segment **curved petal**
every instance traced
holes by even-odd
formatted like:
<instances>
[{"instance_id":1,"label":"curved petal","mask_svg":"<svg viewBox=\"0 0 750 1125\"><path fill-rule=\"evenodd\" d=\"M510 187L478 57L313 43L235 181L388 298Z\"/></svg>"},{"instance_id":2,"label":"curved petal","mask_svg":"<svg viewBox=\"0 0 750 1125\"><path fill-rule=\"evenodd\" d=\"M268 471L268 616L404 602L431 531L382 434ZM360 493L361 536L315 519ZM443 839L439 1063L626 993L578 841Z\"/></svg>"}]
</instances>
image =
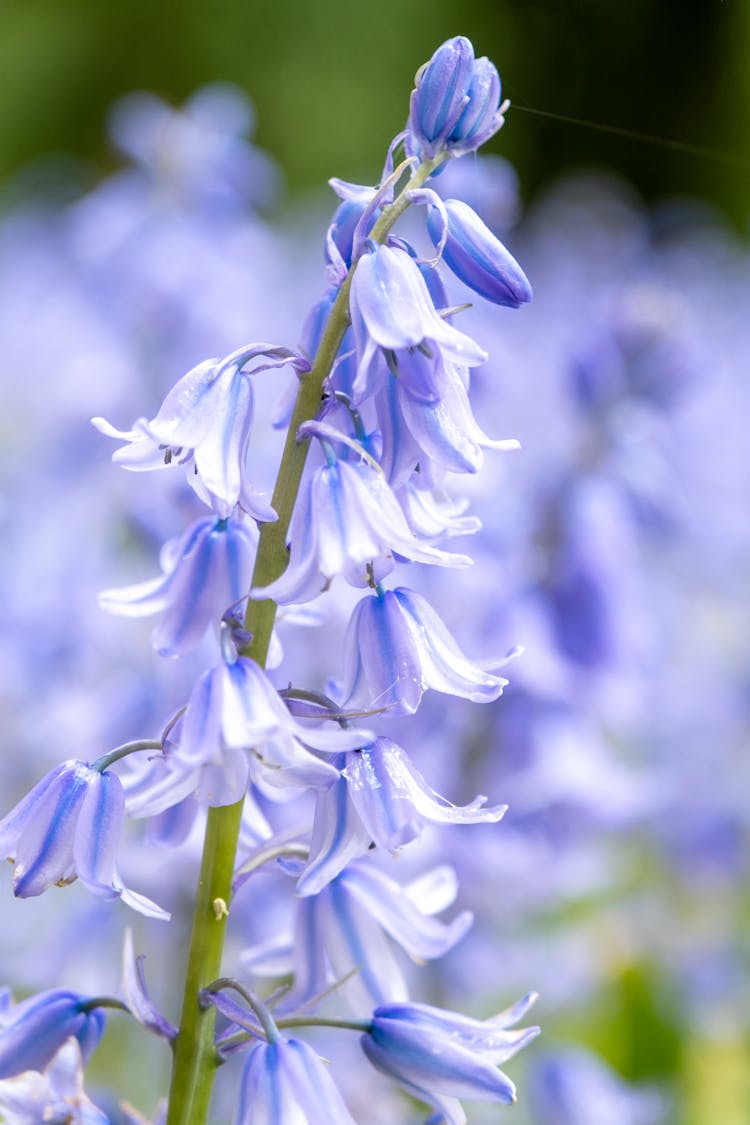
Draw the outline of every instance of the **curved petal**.
<instances>
[{"instance_id":1,"label":"curved petal","mask_svg":"<svg viewBox=\"0 0 750 1125\"><path fill-rule=\"evenodd\" d=\"M392 593L404 613L404 619L412 633L413 643L419 654L421 673L427 685L432 689L470 699L476 702L490 702L497 699L508 682L502 677L494 675L469 661L460 649L442 621L424 598L410 590L400 588Z\"/></svg>"},{"instance_id":2,"label":"curved petal","mask_svg":"<svg viewBox=\"0 0 750 1125\"><path fill-rule=\"evenodd\" d=\"M355 863L349 866L339 878L349 892L409 954L414 960L431 960L443 955L463 937L472 924L473 915L467 911L460 914L447 925L420 911L404 889L378 871Z\"/></svg>"}]
</instances>

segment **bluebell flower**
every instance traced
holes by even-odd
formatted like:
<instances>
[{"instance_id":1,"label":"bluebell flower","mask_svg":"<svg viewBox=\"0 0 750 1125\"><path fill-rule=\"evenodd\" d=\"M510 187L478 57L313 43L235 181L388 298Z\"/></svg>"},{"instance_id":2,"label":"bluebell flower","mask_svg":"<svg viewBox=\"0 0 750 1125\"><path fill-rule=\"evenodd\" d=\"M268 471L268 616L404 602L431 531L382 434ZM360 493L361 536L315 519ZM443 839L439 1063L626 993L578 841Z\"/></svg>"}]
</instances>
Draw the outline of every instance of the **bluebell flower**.
<instances>
[{"instance_id":1,"label":"bluebell flower","mask_svg":"<svg viewBox=\"0 0 750 1125\"><path fill-rule=\"evenodd\" d=\"M381 736L360 749L346 754L345 773L350 798L371 838L379 846L392 851L418 837L426 824L461 824L498 822L507 809L506 805L485 807L486 797L479 795L466 806L455 806L432 790L401 747L390 739Z\"/></svg>"},{"instance_id":2,"label":"bluebell flower","mask_svg":"<svg viewBox=\"0 0 750 1125\"><path fill-rule=\"evenodd\" d=\"M610 1125L653 1125L662 1120L665 1107L663 1099L652 1089L638 1089L629 1085L597 1055L581 1047L564 1047L535 1059L529 1074L529 1101L539 1125L600 1125L603 1121Z\"/></svg>"},{"instance_id":3,"label":"bluebell flower","mask_svg":"<svg viewBox=\"0 0 750 1125\"><path fill-rule=\"evenodd\" d=\"M299 370L308 370L308 362L288 349L263 343L243 347L225 358L204 361L179 380L166 397L153 420L138 419L130 431L118 431L102 418L92 419L94 425L105 435L125 440L128 444L114 454L113 461L130 470L160 469L172 464L186 465L188 481L202 499L221 517L230 516L238 501L252 517L263 522L273 522L277 517L270 505L254 492L246 473L246 464L253 410L252 374L290 363Z\"/></svg>"},{"instance_id":4,"label":"bluebell flower","mask_svg":"<svg viewBox=\"0 0 750 1125\"><path fill-rule=\"evenodd\" d=\"M341 1125L355 1125L326 1065L311 1046L298 1039L280 1037L272 1042L259 1042L251 1048L243 1070L235 1125Z\"/></svg>"},{"instance_id":5,"label":"bluebell flower","mask_svg":"<svg viewBox=\"0 0 750 1125\"><path fill-rule=\"evenodd\" d=\"M496 68L484 57L475 60L473 45L466 37L458 36L443 43L417 74L415 88L412 94L406 132L406 151L423 159L430 159L444 153L455 157L475 150L503 126L505 105L501 105L501 84Z\"/></svg>"},{"instance_id":6,"label":"bluebell flower","mask_svg":"<svg viewBox=\"0 0 750 1125\"><path fill-rule=\"evenodd\" d=\"M361 708L386 707L396 714L410 714L416 712L425 689L431 689L480 702L490 702L500 695L507 681L472 663L462 652L441 619L422 596L404 587L362 599L355 608L348 627L345 645L345 681L343 689L344 706Z\"/></svg>"},{"instance_id":7,"label":"bluebell flower","mask_svg":"<svg viewBox=\"0 0 750 1125\"><path fill-rule=\"evenodd\" d=\"M247 593L257 539L257 529L236 519L219 519L206 517L194 521L179 539L170 540L162 550L161 561L163 572L161 576L132 586L102 591L98 602L104 610L124 616L139 617L163 611L162 619L152 634L152 645L163 656L183 655L198 645L212 621L218 622L223 612Z\"/></svg>"},{"instance_id":8,"label":"bluebell flower","mask_svg":"<svg viewBox=\"0 0 750 1125\"><path fill-rule=\"evenodd\" d=\"M472 561L466 556L446 553L416 538L409 528L399 503L380 470L365 462L349 462L336 459L329 452L328 463L318 467L309 478L296 503L289 530L290 552L289 563L282 576L268 586L253 591L253 596L271 598L280 603L304 603L327 589L335 576L342 573L351 584L362 587L368 583L367 564L385 557L386 565L380 567L378 573L383 576L393 567L393 553L411 561L449 566L467 566Z\"/></svg>"},{"instance_id":9,"label":"bluebell flower","mask_svg":"<svg viewBox=\"0 0 750 1125\"><path fill-rule=\"evenodd\" d=\"M355 860L316 893L313 888L319 879L306 881L301 864L289 862L287 868L302 875L298 885L294 938L284 942L285 967L294 974L294 987L282 1002L283 1010L291 1010L321 994L333 981L340 981L357 969L343 989L354 1010L371 1009L374 1004L408 999L408 989L394 943L418 963L442 957L466 935L474 916L465 910L446 924L432 916L453 904L459 887L454 869L441 865L404 887L366 861ZM250 949L243 954L243 962L252 972L279 972L281 951L276 943L272 949Z\"/></svg>"},{"instance_id":10,"label":"bluebell flower","mask_svg":"<svg viewBox=\"0 0 750 1125\"><path fill-rule=\"evenodd\" d=\"M431 789L409 759L405 751L389 738L379 737L361 748L342 755L338 764L344 772L330 787L317 793L309 857L306 867L298 882L298 894L316 894L354 859L364 854L374 845L395 853L403 845L417 838L427 824L457 824L498 822L508 807L504 805L485 808L486 797L479 795L468 806L454 806Z\"/></svg>"},{"instance_id":11,"label":"bluebell flower","mask_svg":"<svg viewBox=\"0 0 750 1125\"><path fill-rule=\"evenodd\" d=\"M199 801L215 806L235 803L246 793L250 779L256 777L279 788L328 786L339 776L336 767L316 756L308 747L329 754L339 753L367 741L367 732L306 726L293 717L263 669L253 660L242 657L233 662L225 660L201 675L194 687L184 712L170 733L166 775L155 777L151 794L147 786L137 794L133 807L139 816L152 815L184 798L187 792L194 792Z\"/></svg>"},{"instance_id":12,"label":"bluebell flower","mask_svg":"<svg viewBox=\"0 0 750 1125\"><path fill-rule=\"evenodd\" d=\"M411 394L409 385L395 378L378 389L374 400L382 438L381 464L389 484L397 490L407 483L418 464L421 478L429 487L441 483L446 472L475 473L483 466L485 448L502 451L520 448L516 439L491 439L482 431L472 413L467 389L468 373L467 368L439 358L440 394L431 402Z\"/></svg>"},{"instance_id":13,"label":"bluebell flower","mask_svg":"<svg viewBox=\"0 0 750 1125\"><path fill-rule=\"evenodd\" d=\"M80 1044L76 1038L68 1038L42 1071L27 1070L13 1077L0 1080L0 1118L11 1125L41 1125L45 1123L71 1125L109 1125L110 1118L93 1104L86 1095L83 1086L83 1062Z\"/></svg>"},{"instance_id":14,"label":"bluebell flower","mask_svg":"<svg viewBox=\"0 0 750 1125\"><path fill-rule=\"evenodd\" d=\"M0 1078L8 1078L28 1070L42 1071L66 1041L72 1037L78 1042L85 1063L97 1045L105 1027L105 1016L99 1008L88 1009L89 998L74 992L60 989L53 989L33 996L4 1012L0 1024Z\"/></svg>"},{"instance_id":15,"label":"bluebell flower","mask_svg":"<svg viewBox=\"0 0 750 1125\"><path fill-rule=\"evenodd\" d=\"M393 370L414 395L425 401L433 401L441 395L441 369L435 357L472 367L486 362L487 354L476 342L453 326L437 312L420 269L407 251L401 248L371 244L369 252L363 255L353 276L350 297L350 310L357 354L357 373L351 390L355 406L370 397L388 378L389 370Z\"/></svg>"},{"instance_id":16,"label":"bluebell flower","mask_svg":"<svg viewBox=\"0 0 750 1125\"><path fill-rule=\"evenodd\" d=\"M295 986L288 1002L301 1002L323 990L333 980L341 980L355 968L356 973L346 985L346 993L355 1009L370 1008L376 1003L408 998L408 989L393 943L419 964L443 956L466 935L474 919L470 910L463 910L448 923L432 917L450 906L458 892L458 879L450 866L437 867L405 887L366 861L355 860L315 895L313 879L306 883L304 874L298 883L299 902L295 946Z\"/></svg>"},{"instance_id":17,"label":"bluebell flower","mask_svg":"<svg viewBox=\"0 0 750 1125\"><path fill-rule=\"evenodd\" d=\"M443 229L441 212L432 207L428 213L427 228L434 244L438 247L446 234L441 258L456 276L473 290L495 304L515 308L531 300L532 290L525 274L513 256L472 209L460 200L446 199L443 203L444 214L447 218L447 230Z\"/></svg>"},{"instance_id":18,"label":"bluebell flower","mask_svg":"<svg viewBox=\"0 0 750 1125\"><path fill-rule=\"evenodd\" d=\"M168 919L169 915L148 899L124 886L116 864L116 851L125 814L125 798L119 778L111 772L98 770L79 760L68 760L46 775L0 823L0 855L15 862L13 885L16 897L36 897L53 884L62 885L78 879L95 895L109 899L119 898L134 909L149 916Z\"/></svg>"},{"instance_id":19,"label":"bluebell flower","mask_svg":"<svg viewBox=\"0 0 750 1125\"><path fill-rule=\"evenodd\" d=\"M413 1096L436 1108L442 1115L446 1125L465 1125L466 1117L458 1099L496 1102L508 1106L515 1101L515 1085L498 1067L540 1033L538 1027L509 1031L510 1027L522 1018L536 997L530 994L511 1008L484 1022L420 1003L397 1003L381 1005L373 1013L371 1031L361 1038L362 1047L370 1062L378 1069L395 1079Z\"/></svg>"}]
</instances>

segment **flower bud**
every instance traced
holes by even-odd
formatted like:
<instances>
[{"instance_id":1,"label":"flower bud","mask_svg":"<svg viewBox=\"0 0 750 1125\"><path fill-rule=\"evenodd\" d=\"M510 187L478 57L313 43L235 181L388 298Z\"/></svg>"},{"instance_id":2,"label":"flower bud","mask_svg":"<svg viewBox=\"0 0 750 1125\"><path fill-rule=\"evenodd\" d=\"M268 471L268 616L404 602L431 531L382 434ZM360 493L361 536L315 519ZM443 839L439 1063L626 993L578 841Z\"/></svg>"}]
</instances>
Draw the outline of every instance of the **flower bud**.
<instances>
[{"instance_id":1,"label":"flower bud","mask_svg":"<svg viewBox=\"0 0 750 1125\"><path fill-rule=\"evenodd\" d=\"M475 59L472 43L462 35L441 44L430 61L417 73L416 86L411 97L409 118L407 124L407 150L423 159L431 159L444 152L457 156L475 150L499 129L503 123L500 101L501 85L497 69L485 58Z\"/></svg>"},{"instance_id":2,"label":"flower bud","mask_svg":"<svg viewBox=\"0 0 750 1125\"><path fill-rule=\"evenodd\" d=\"M506 248L468 205L458 200L448 199L443 202L448 221L447 234L443 251L443 260L457 277L477 293L496 304L515 308L531 299L532 291L529 281L520 266ZM443 223L437 208L432 208L428 216L428 230L433 243L438 246L444 233Z\"/></svg>"}]
</instances>

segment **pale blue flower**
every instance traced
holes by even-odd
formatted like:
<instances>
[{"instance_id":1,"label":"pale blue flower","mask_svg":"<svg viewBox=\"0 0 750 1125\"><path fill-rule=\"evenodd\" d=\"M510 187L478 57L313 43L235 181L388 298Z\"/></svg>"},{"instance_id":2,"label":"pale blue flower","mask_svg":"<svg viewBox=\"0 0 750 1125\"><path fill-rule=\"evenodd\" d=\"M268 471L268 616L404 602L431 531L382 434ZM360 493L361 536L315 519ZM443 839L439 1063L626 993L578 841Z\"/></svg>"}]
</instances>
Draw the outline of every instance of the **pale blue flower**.
<instances>
[{"instance_id":1,"label":"pale blue flower","mask_svg":"<svg viewBox=\"0 0 750 1125\"><path fill-rule=\"evenodd\" d=\"M498 822L508 807L503 805L486 808L486 797L479 795L467 806L455 806L431 789L403 749L390 739L378 736L372 743L346 755L345 774L350 798L371 838L379 846L392 851L418 837L426 824L461 824Z\"/></svg>"},{"instance_id":2,"label":"pale blue flower","mask_svg":"<svg viewBox=\"0 0 750 1125\"><path fill-rule=\"evenodd\" d=\"M345 680L343 690L344 706L362 708L385 707L398 714L409 714L416 711L425 690L430 689L480 702L490 702L500 695L507 681L471 662L462 652L441 619L422 596L404 587L362 599L355 608L349 623L345 645Z\"/></svg>"},{"instance_id":3,"label":"pale blue flower","mask_svg":"<svg viewBox=\"0 0 750 1125\"><path fill-rule=\"evenodd\" d=\"M371 1064L397 1081L413 1096L435 1107L443 1116L446 1125L465 1125L466 1117L458 1099L496 1102L508 1106L515 1101L515 1085L498 1067L533 1039L540 1032L538 1027L509 1031L510 1027L522 1018L535 999L535 994L530 994L509 1009L490 1019L481 1021L420 1003L392 1003L379 1006L373 1014L371 1031L360 1039L363 1049Z\"/></svg>"},{"instance_id":4,"label":"pale blue flower","mask_svg":"<svg viewBox=\"0 0 750 1125\"><path fill-rule=\"evenodd\" d=\"M258 532L253 526L234 519L207 517L193 522L179 539L170 540L161 551L162 576L128 587L103 591L98 598L102 609L124 616L139 617L163 611L163 617L152 635L152 645L162 656L182 655L196 647L212 622L218 623L223 612L245 594L249 583Z\"/></svg>"},{"instance_id":5,"label":"pale blue flower","mask_svg":"<svg viewBox=\"0 0 750 1125\"><path fill-rule=\"evenodd\" d=\"M80 1044L76 1038L68 1038L41 1072L37 1069L25 1071L13 1077L0 1080L0 1118L10 1125L90 1125L109 1125L110 1119L89 1100L83 1088L83 1062Z\"/></svg>"},{"instance_id":6,"label":"pale blue flower","mask_svg":"<svg viewBox=\"0 0 750 1125\"><path fill-rule=\"evenodd\" d=\"M370 249L359 261L351 284L350 309L357 354L357 373L351 390L355 405L370 397L387 380L392 369L419 400L433 401L441 395L442 381L438 358L471 367L486 362L487 354L475 341L454 327L436 311L424 278L413 258L403 248L370 244Z\"/></svg>"},{"instance_id":7,"label":"pale blue flower","mask_svg":"<svg viewBox=\"0 0 750 1125\"><path fill-rule=\"evenodd\" d=\"M260 1042L251 1047L242 1075L235 1125L355 1125L326 1065L311 1046L298 1039L278 1037L274 1042Z\"/></svg>"},{"instance_id":8,"label":"pale blue flower","mask_svg":"<svg viewBox=\"0 0 750 1125\"><path fill-rule=\"evenodd\" d=\"M35 995L5 1011L0 1018L0 1078L8 1078L30 1070L42 1071L67 1040L74 1038L79 1044L84 1062L91 1056L101 1037L106 1021L103 1012L97 1008L88 1009L89 998L74 992L60 989L54 989Z\"/></svg>"},{"instance_id":9,"label":"pale blue flower","mask_svg":"<svg viewBox=\"0 0 750 1125\"><path fill-rule=\"evenodd\" d=\"M411 561L449 566L466 566L472 561L466 556L445 553L416 538L409 527L397 499L380 470L363 461L351 462L336 459L331 452L327 463L315 470L304 487L295 507L289 530L290 550L289 564L283 575L268 586L253 590L253 596L271 598L283 604L307 602L327 589L336 575L343 574L352 585L363 587L368 582L367 565L385 558L377 573L384 576L392 567L394 554Z\"/></svg>"},{"instance_id":10,"label":"pale blue flower","mask_svg":"<svg viewBox=\"0 0 750 1125\"><path fill-rule=\"evenodd\" d=\"M450 867L438 867L404 887L365 860L355 860L316 893L313 888L321 881L322 871L306 882L304 872L298 884L298 900L294 940L291 946L295 985L283 1002L285 1010L290 1010L324 991L331 983L357 971L345 986L346 995L357 1010L391 1000L406 1000L409 993L394 943L418 963L442 957L464 937L474 920L470 911L463 911L446 924L432 916L453 904L459 887L455 873ZM251 950L245 964L257 969L259 964Z\"/></svg>"},{"instance_id":11,"label":"pale blue flower","mask_svg":"<svg viewBox=\"0 0 750 1125\"><path fill-rule=\"evenodd\" d=\"M173 387L152 420L138 419L130 431L118 431L102 418L92 419L94 425L108 436L119 438L129 443L114 454L113 461L130 470L152 470L178 463L187 466L187 480L202 499L221 517L230 516L238 501L254 519L270 523L277 517L270 505L254 492L246 473L246 463L253 411L252 376L261 371L290 363L298 370L308 370L309 363L287 348L261 343L240 348L222 360L212 359L197 365Z\"/></svg>"},{"instance_id":12,"label":"pale blue flower","mask_svg":"<svg viewBox=\"0 0 750 1125\"><path fill-rule=\"evenodd\" d=\"M308 726L294 718L262 668L252 659L241 657L233 661L224 660L199 677L185 709L170 733L166 770L154 774L152 788L142 785L129 806L139 816L154 815L193 792L198 800L211 806L232 804L244 797L251 779L256 778L279 788L329 786L338 776L338 768L314 754L309 748L331 755L352 748L367 740L367 732Z\"/></svg>"},{"instance_id":13,"label":"pale blue flower","mask_svg":"<svg viewBox=\"0 0 750 1125\"><path fill-rule=\"evenodd\" d=\"M148 899L124 886L116 864L116 852L125 814L125 798L119 778L113 773L96 769L81 761L70 759L46 775L0 823L0 855L15 862L13 885L16 897L36 897L54 884L61 885L78 879L94 894L107 899L119 898L138 912L167 920L169 915Z\"/></svg>"},{"instance_id":14,"label":"pale blue flower","mask_svg":"<svg viewBox=\"0 0 750 1125\"><path fill-rule=\"evenodd\" d=\"M441 483L446 472L477 473L483 465L485 448L503 451L518 449L520 444L514 439L491 439L481 429L473 415L468 394L468 370L439 356L436 361L440 371L440 393L432 402L411 394L408 384L396 378L384 383L376 393L374 400L382 438L382 468L391 486L397 490L407 482L418 464L421 477L430 485Z\"/></svg>"}]
</instances>

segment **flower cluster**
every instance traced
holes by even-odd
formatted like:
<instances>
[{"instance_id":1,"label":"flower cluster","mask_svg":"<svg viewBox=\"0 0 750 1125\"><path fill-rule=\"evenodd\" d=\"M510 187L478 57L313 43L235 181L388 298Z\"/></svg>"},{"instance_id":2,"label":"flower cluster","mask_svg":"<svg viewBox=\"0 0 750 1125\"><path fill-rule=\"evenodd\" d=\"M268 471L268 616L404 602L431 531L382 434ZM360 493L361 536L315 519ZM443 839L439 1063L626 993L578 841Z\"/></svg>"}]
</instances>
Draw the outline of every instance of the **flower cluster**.
<instances>
[{"instance_id":1,"label":"flower cluster","mask_svg":"<svg viewBox=\"0 0 750 1125\"><path fill-rule=\"evenodd\" d=\"M341 1095L311 1045L283 1033L306 1023L356 1028L367 1060L454 1125L465 1121L459 1099L513 1102L515 1086L497 1067L534 1037L539 1029L507 1030L525 1015L533 996L486 1022L413 1001L400 950L416 962L440 958L460 942L473 922L469 910L440 921L459 893L455 871L443 864L404 884L391 876L392 857L433 825L495 823L506 810L480 796L461 806L435 792L401 745L376 728L417 712L427 691L491 705L508 683L498 671L507 658L471 659L426 597L409 586L387 584L398 566L465 569L472 559L441 547L442 540L479 530L462 503L448 499L454 474L478 474L486 451L515 449L517 441L489 439L473 415L470 394L473 371L489 361L484 347L458 325L459 312L448 301L442 268L493 305L517 308L531 299L531 287L518 263L469 205L426 186L446 162L474 151L504 123L497 70L461 36L444 44L417 77L406 128L391 145L382 182L373 188L335 183L342 200L326 237L330 287L310 315L299 351L261 341L200 363L174 385L151 420L141 416L126 430L95 417L96 429L123 442L112 459L128 471L183 471L202 513L160 549L161 577L100 594L101 608L128 617L160 615L151 643L160 656L210 658L177 713L165 716L161 737L127 743L91 763L70 760L52 771L0 822L0 850L15 863L14 892L34 898L51 886L76 880L98 897L121 900L142 914L167 920L167 911L124 887L116 857L124 816L151 821L161 839L181 844L197 823L205 830L182 1022L174 1028L147 996L141 967L126 973L126 1008L138 1022L175 1045L169 1121L204 1122L215 1065L238 1051L245 1055L235 1122L353 1121ZM84 1062L102 1032L101 1008L118 1003L60 991L26 1000L0 1031L3 1078L39 1071L50 1100L58 1093L50 1067L77 1042ZM278 689L266 668L270 648L280 652L276 607L285 606L292 627L300 605L317 600L333 619L320 634L320 656L342 652L343 666L320 662L317 681ZM254 491L249 471L258 431L254 415L257 382L291 366L296 379L280 410L290 425L271 501ZM246 974L286 981L266 998L223 972L223 939L230 913L246 946L240 960ZM436 255L428 260L392 228L411 204L428 207L426 227ZM329 588L352 607L338 644ZM264 903L289 919L255 941ZM270 893L254 876L262 868L273 878ZM234 988L246 1004L227 998Z\"/></svg>"}]
</instances>

